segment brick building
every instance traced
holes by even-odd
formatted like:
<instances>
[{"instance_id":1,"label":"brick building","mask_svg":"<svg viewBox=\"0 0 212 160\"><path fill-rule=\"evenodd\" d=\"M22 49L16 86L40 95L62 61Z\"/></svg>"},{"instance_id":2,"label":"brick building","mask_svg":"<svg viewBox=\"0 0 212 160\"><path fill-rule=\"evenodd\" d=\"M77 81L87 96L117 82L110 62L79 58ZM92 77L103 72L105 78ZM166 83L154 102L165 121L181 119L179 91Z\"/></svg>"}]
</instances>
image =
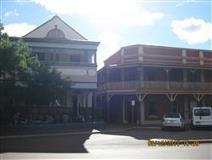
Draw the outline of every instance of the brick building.
<instances>
[{"instance_id":1,"label":"brick building","mask_svg":"<svg viewBox=\"0 0 212 160\"><path fill-rule=\"evenodd\" d=\"M205 50L182 48L178 48L147 45L134 45L129 46L123 47L104 62L104 67L98 71L98 77L97 106L103 108L105 115L105 120L110 122L125 123L150 124L155 124L160 123L163 114L167 112L180 112L186 120L190 121L192 107L199 105L203 105L212 106L212 50Z\"/></svg>"}]
</instances>

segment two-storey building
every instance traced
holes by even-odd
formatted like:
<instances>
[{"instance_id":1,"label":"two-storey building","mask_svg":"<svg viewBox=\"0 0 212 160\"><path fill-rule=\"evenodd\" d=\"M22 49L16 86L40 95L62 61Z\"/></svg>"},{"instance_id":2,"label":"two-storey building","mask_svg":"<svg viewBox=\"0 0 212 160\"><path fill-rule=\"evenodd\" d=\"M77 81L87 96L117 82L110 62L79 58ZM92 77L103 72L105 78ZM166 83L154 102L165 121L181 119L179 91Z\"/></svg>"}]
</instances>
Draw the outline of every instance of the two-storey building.
<instances>
[{"instance_id":1,"label":"two-storey building","mask_svg":"<svg viewBox=\"0 0 212 160\"><path fill-rule=\"evenodd\" d=\"M184 116L186 120L190 120L192 107L200 104L210 106L212 105L212 51L210 50L180 48L146 45L133 45L124 47L123 47L104 62L104 67L98 71L98 91L97 106L104 108L105 119L110 122L129 123L146 124L153 123L155 124L160 122L164 113L169 112L179 112Z\"/></svg>"},{"instance_id":2,"label":"two-storey building","mask_svg":"<svg viewBox=\"0 0 212 160\"><path fill-rule=\"evenodd\" d=\"M66 80L69 84L66 89L65 102L60 102L63 106L72 107L75 115L83 111L90 116L94 101L93 97L97 87L97 72L96 53L99 42L89 41L79 33L57 16L54 16L53 18L36 28L32 31L22 37L23 39L32 50L32 54L36 54L41 63L47 64L50 68L54 68L58 71L61 72L62 78ZM15 41L16 39L15 37L11 38Z\"/></svg>"}]
</instances>

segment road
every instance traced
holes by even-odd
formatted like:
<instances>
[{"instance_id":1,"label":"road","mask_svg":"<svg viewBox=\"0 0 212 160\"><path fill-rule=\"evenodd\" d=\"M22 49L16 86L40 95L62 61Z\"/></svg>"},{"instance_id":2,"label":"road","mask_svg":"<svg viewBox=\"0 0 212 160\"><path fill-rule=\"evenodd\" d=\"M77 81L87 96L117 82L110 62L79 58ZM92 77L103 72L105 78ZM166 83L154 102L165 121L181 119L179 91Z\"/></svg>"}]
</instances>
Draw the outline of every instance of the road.
<instances>
[{"instance_id":1,"label":"road","mask_svg":"<svg viewBox=\"0 0 212 160\"><path fill-rule=\"evenodd\" d=\"M58 135L46 135L30 137L15 138L1 139L1 159L42 159L46 158L50 159L59 158L57 159L66 158L68 159L73 158L137 158L141 159L145 158L158 159L182 159L212 159L212 143L201 144L198 146L186 146L182 145L178 146L148 146L148 138L170 138L177 137L177 139L186 139L186 135L192 137L201 138L211 138L211 131L193 131L179 132L175 131L169 132L163 132L159 130L155 129L136 129L138 130L133 130L121 132L98 134L84 134L74 135L70 134Z\"/></svg>"}]
</instances>

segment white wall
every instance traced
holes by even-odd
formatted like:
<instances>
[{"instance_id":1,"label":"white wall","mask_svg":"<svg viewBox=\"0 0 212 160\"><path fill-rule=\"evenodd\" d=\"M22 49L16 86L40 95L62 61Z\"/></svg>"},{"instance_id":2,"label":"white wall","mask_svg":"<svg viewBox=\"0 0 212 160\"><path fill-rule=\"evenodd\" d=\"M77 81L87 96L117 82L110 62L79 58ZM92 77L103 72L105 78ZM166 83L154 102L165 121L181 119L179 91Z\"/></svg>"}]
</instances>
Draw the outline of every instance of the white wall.
<instances>
[{"instance_id":1,"label":"white wall","mask_svg":"<svg viewBox=\"0 0 212 160\"><path fill-rule=\"evenodd\" d=\"M58 70L60 72L61 72L62 77L68 80L70 80L76 82L97 82L97 74L96 67L92 67L78 66L54 66L54 68Z\"/></svg>"}]
</instances>

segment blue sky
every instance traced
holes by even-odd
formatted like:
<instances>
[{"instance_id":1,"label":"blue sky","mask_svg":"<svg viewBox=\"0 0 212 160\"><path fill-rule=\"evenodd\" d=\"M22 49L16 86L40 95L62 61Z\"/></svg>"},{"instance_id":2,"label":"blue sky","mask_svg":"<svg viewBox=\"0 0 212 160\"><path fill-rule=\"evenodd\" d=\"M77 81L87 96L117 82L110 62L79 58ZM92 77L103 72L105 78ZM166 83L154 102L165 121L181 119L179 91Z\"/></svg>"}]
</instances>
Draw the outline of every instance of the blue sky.
<instances>
[{"instance_id":1,"label":"blue sky","mask_svg":"<svg viewBox=\"0 0 212 160\"><path fill-rule=\"evenodd\" d=\"M206 0L169 0L171 1L163 0L112 0L1 0L0 6L1 22L5 27L5 31L12 36L22 36L31 30L40 25L57 14L65 21L89 40L102 42L98 48L98 63L100 67L103 65L103 60L104 60L120 48L120 47L133 44L147 44L167 46L191 48L210 49L212 48L212 1Z\"/></svg>"}]
</instances>

